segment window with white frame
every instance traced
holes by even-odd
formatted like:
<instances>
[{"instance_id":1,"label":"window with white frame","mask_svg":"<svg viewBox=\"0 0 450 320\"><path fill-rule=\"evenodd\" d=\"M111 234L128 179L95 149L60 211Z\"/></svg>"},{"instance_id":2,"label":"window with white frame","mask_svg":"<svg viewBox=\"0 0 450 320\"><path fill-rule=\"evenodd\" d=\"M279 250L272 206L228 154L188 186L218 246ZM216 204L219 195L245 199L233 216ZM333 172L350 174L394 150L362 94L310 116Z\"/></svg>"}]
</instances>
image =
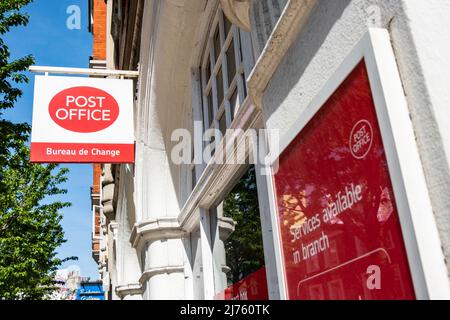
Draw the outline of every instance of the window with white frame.
<instances>
[{"instance_id":1,"label":"window with white frame","mask_svg":"<svg viewBox=\"0 0 450 320\"><path fill-rule=\"evenodd\" d=\"M228 20L219 6L214 15L210 25L210 30L207 35L198 70L198 102L193 105L202 123L203 132L210 129L217 129L221 131L223 137L227 128L229 128L239 108L247 96L246 79L249 75L254 64L254 60L251 37L250 33L243 31ZM194 189L199 175L205 167L192 164L188 167L187 179L190 192ZM212 140L217 140L213 135Z\"/></svg>"},{"instance_id":2,"label":"window with white frame","mask_svg":"<svg viewBox=\"0 0 450 320\"><path fill-rule=\"evenodd\" d=\"M200 71L202 99L203 127L205 131L209 129L219 129L224 136L226 129L230 126L239 107L242 103L247 95L245 78L247 77L251 69L253 62L250 35L244 32L234 25L228 20L219 8L213 20L201 61Z\"/></svg>"}]
</instances>

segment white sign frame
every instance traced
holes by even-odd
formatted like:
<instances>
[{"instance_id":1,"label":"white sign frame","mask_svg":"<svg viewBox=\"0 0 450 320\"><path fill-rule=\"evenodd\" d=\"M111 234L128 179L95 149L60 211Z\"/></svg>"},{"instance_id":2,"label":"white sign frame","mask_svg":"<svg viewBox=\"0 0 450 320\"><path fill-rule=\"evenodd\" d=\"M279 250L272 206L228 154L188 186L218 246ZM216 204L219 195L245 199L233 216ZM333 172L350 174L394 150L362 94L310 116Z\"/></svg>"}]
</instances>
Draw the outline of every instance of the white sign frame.
<instances>
[{"instance_id":1,"label":"white sign frame","mask_svg":"<svg viewBox=\"0 0 450 320\"><path fill-rule=\"evenodd\" d=\"M397 205L400 223L416 297L420 300L430 299L435 300L450 299L450 286L440 239L416 142L407 104L388 31L380 28L370 28L367 32L308 106L298 117L292 126L281 139L278 152L267 155L272 159L271 170L277 165L277 159L360 62L365 60L386 156L391 180ZM281 295L285 300L287 296L286 280L283 257L273 176L268 176L267 180L269 189L271 213L277 262L277 269Z\"/></svg>"},{"instance_id":2,"label":"white sign frame","mask_svg":"<svg viewBox=\"0 0 450 320\"><path fill-rule=\"evenodd\" d=\"M134 125L134 111L133 80L123 79L112 79L85 77L50 76L35 76L33 110L32 131L31 135L32 153L33 151L33 144L59 144L76 145L91 144L107 146L108 149L114 149L114 146L128 146L128 149L134 149L135 140ZM64 90L75 87L91 87L96 88L105 92L112 96L118 104L119 108L118 118L109 126L96 132L77 132L66 129L62 127L53 121L48 111L50 101L56 95ZM64 160L47 161L51 162L84 163L98 162L98 163L106 161L93 161L83 160L83 156L79 156L80 161ZM107 163L116 163L112 156ZM129 163L128 161L117 161L117 163ZM94 159L95 155L89 157ZM132 155L134 159L134 151ZM53 157L51 155L46 158Z\"/></svg>"}]
</instances>

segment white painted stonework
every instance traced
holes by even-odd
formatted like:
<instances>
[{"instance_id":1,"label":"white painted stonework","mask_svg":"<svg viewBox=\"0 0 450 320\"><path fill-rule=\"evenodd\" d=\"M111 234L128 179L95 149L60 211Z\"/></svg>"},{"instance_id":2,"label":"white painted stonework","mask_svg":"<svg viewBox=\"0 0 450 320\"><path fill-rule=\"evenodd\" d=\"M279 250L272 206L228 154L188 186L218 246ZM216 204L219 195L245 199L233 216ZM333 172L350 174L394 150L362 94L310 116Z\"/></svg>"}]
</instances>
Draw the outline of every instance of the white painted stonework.
<instances>
[{"instance_id":1,"label":"white painted stonework","mask_svg":"<svg viewBox=\"0 0 450 320\"><path fill-rule=\"evenodd\" d=\"M386 28L390 34L414 127L419 151L441 239L446 260L450 258L450 182L448 149L448 131L450 118L448 114L449 90L444 89L448 63L445 52L450 51L448 14L450 9L448 2L438 1L424 2L419 0L387 1L318 1L306 24L302 28L296 40L285 56L283 63L279 65L264 94L263 102L264 116L268 128L277 128L284 131L291 126L294 118L289 115L300 113L310 102L358 41L367 31L368 26ZM449 262L446 267L450 270Z\"/></svg>"},{"instance_id":2,"label":"white painted stonework","mask_svg":"<svg viewBox=\"0 0 450 320\"><path fill-rule=\"evenodd\" d=\"M104 215L108 217L107 240L108 270L114 299L213 299L221 278L215 278L214 273L227 271L223 250L215 257L213 248L220 248L228 234L234 230L233 222L222 218L218 224L220 239L211 240L211 221L208 213L243 169L237 165L199 165L196 187L191 191L187 166L174 165L170 160L171 149L176 144L169 139L173 130L179 128L192 129L192 121L196 116L196 74L211 18L219 4L219 0L194 0L160 1L145 1L140 49L139 73L135 111L136 165L104 166L102 203ZM294 124L295 120L318 94L370 27L385 28L390 36L406 99L431 206L446 262L438 261L450 271L450 93L447 79L450 75L450 2L439 0L261 0L271 2L269 7L253 0L250 11L252 47L247 54L254 57L255 63L247 80L248 96L239 108L231 126L244 129L262 127L279 130L282 137ZM272 205L270 177L257 177L270 298L285 299L283 277L279 276L280 255L278 241L270 211ZM108 43L108 66L113 65L114 46Z\"/></svg>"}]
</instances>

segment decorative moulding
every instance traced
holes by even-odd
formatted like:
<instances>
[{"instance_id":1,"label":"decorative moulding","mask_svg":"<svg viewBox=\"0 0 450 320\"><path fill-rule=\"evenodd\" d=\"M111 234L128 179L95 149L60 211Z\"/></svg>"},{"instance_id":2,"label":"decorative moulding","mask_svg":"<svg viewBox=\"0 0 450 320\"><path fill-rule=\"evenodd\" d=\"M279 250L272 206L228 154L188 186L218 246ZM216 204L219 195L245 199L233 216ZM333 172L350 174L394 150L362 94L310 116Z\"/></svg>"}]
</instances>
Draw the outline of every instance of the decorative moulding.
<instances>
[{"instance_id":1,"label":"decorative moulding","mask_svg":"<svg viewBox=\"0 0 450 320\"><path fill-rule=\"evenodd\" d=\"M286 52L294 40L299 31L305 23L318 0L289 0L276 26L253 70L248 81L249 95L238 110L232 125L232 129L241 129L245 132L248 128L257 127L261 116L261 98L264 91ZM189 198L182 209L178 219L183 229L190 231L198 224L199 217L195 212L198 207L208 208L214 203L224 189L229 180L236 172L236 165L216 164L222 153L219 151L214 155L214 159L208 164ZM231 19L228 15L226 8L241 1L221 0L221 4L227 17ZM225 148L227 155L235 154L231 151L234 146L224 146L220 144L218 150ZM238 142L245 141L243 135L236 137ZM226 141L232 141L231 137L227 137Z\"/></svg>"},{"instance_id":2,"label":"decorative moulding","mask_svg":"<svg viewBox=\"0 0 450 320\"><path fill-rule=\"evenodd\" d=\"M168 266L166 267L159 267L149 268L144 271L141 276L139 280L140 284L143 285L145 281L152 277L156 275L163 274L167 274L184 272L184 266Z\"/></svg>"},{"instance_id":3,"label":"decorative moulding","mask_svg":"<svg viewBox=\"0 0 450 320\"><path fill-rule=\"evenodd\" d=\"M164 239L182 238L185 234L185 231L181 227L177 219L178 218L158 218L160 219L149 220L137 223L133 227L131 232L130 241L134 248L141 247L145 242L153 240Z\"/></svg>"},{"instance_id":4,"label":"decorative moulding","mask_svg":"<svg viewBox=\"0 0 450 320\"><path fill-rule=\"evenodd\" d=\"M223 241L227 240L232 233L234 232L236 223L232 218L226 217L220 217L218 218L220 239Z\"/></svg>"},{"instance_id":5,"label":"decorative moulding","mask_svg":"<svg viewBox=\"0 0 450 320\"><path fill-rule=\"evenodd\" d=\"M178 220L183 229L187 231L192 231L195 226L199 224L199 215L195 214L198 208L210 208L226 189L227 184L237 173L239 167L244 166L239 164L241 159L237 159L228 162L223 160L223 154L225 153L226 157L232 157L242 144L246 148L246 140L244 132L250 128L257 127L260 120L261 113L259 108L254 105L248 96L244 101L242 105L238 110L231 127L233 129L242 129L242 131L236 130L231 135L229 134L221 141L213 158L204 170L194 189L183 207L179 216ZM223 144L228 141L226 145Z\"/></svg>"},{"instance_id":6,"label":"decorative moulding","mask_svg":"<svg viewBox=\"0 0 450 320\"><path fill-rule=\"evenodd\" d=\"M317 3L317 0L290 0L287 4L282 14L262 52L249 78L248 82L249 94L257 105L261 108L261 100L263 93L282 60L285 54L308 19L310 13Z\"/></svg>"},{"instance_id":7,"label":"decorative moulding","mask_svg":"<svg viewBox=\"0 0 450 320\"><path fill-rule=\"evenodd\" d=\"M116 293L122 300L125 296L140 295L142 294L142 287L140 283L132 283L130 284L120 285L115 288Z\"/></svg>"},{"instance_id":8,"label":"decorative moulding","mask_svg":"<svg viewBox=\"0 0 450 320\"><path fill-rule=\"evenodd\" d=\"M250 12L251 0L219 0L223 11L226 16L231 22L245 31L250 32L251 30L250 16Z\"/></svg>"}]
</instances>

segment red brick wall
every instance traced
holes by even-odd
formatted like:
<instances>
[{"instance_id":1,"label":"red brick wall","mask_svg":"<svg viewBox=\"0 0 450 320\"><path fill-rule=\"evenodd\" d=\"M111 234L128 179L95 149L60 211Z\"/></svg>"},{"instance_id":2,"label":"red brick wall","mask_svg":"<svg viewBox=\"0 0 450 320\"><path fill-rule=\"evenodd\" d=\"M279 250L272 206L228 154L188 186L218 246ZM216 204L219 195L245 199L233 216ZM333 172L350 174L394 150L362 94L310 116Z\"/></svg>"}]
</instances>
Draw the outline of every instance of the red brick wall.
<instances>
[{"instance_id":1,"label":"red brick wall","mask_svg":"<svg viewBox=\"0 0 450 320\"><path fill-rule=\"evenodd\" d=\"M93 0L93 6L92 10L93 22L92 28L93 40L93 47L92 58L95 60L106 60L106 32L107 28L106 13L107 9L105 0ZM98 196L100 193L100 179L102 172L101 164L93 164L92 194ZM98 240L92 239L92 252L94 259L98 261L98 257L100 250L100 244ZM95 220L94 233L96 236L100 236L100 213L95 209ZM100 203L96 203L97 205L101 205Z\"/></svg>"},{"instance_id":2,"label":"red brick wall","mask_svg":"<svg viewBox=\"0 0 450 320\"><path fill-rule=\"evenodd\" d=\"M92 55L94 60L106 60L106 13L107 9L106 4L104 0L93 0L93 53Z\"/></svg>"},{"instance_id":3,"label":"red brick wall","mask_svg":"<svg viewBox=\"0 0 450 320\"><path fill-rule=\"evenodd\" d=\"M99 164L94 164L93 167L93 178L92 193L95 194L99 194L100 192L100 177L102 173L101 165Z\"/></svg>"},{"instance_id":4,"label":"red brick wall","mask_svg":"<svg viewBox=\"0 0 450 320\"><path fill-rule=\"evenodd\" d=\"M106 35L107 25L106 27L107 19L107 8L105 0L93 0L93 10L92 14L93 18L93 26L92 30L93 36L93 51L92 56L94 60L106 60ZM101 165L97 164L93 164L93 183L92 194L100 194L100 187Z\"/></svg>"}]
</instances>

